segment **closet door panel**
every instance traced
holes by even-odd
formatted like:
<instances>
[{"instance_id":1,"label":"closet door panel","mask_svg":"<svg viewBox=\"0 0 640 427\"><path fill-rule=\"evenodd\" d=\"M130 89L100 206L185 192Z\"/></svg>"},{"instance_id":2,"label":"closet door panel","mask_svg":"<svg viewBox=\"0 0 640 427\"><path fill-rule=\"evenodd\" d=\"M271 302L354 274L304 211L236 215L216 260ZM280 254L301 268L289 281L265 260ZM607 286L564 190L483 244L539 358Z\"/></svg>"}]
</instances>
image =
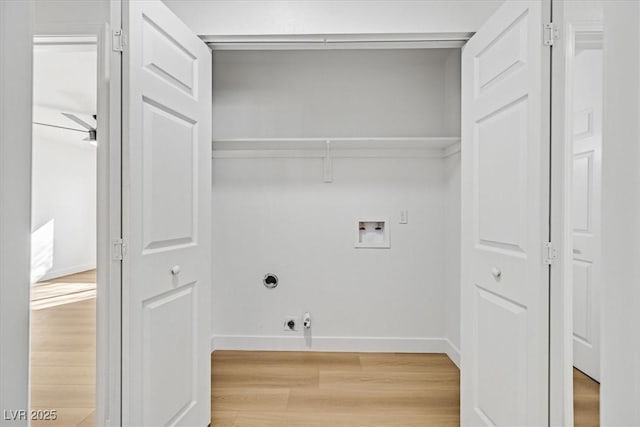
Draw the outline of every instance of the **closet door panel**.
<instances>
[{"instance_id":1,"label":"closet door panel","mask_svg":"<svg viewBox=\"0 0 640 427\"><path fill-rule=\"evenodd\" d=\"M210 423L210 375L211 245L210 241L211 177L211 53L207 46L160 1L124 1L123 12L125 43L123 52L123 238L126 248L123 262L122 415L124 426L204 426Z\"/></svg>"},{"instance_id":2,"label":"closet door panel","mask_svg":"<svg viewBox=\"0 0 640 427\"><path fill-rule=\"evenodd\" d=\"M548 301L549 267L543 258L544 244L548 240L549 200L548 184L549 172L548 154L550 146L548 129L549 95L544 89L549 83L549 48L542 44L543 20L550 5L546 2L506 1L464 47L462 61L462 366L461 408L462 425L511 426L538 426L547 424L548 404Z\"/></svg>"}]
</instances>

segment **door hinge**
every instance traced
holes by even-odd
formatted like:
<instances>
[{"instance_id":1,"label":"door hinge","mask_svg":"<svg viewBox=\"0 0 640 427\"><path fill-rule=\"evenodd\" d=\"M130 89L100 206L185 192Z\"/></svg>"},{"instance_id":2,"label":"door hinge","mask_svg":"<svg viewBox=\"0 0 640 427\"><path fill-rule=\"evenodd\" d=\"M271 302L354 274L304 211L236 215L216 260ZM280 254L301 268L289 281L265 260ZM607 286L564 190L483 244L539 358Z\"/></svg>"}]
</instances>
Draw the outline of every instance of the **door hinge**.
<instances>
[{"instance_id":1,"label":"door hinge","mask_svg":"<svg viewBox=\"0 0 640 427\"><path fill-rule=\"evenodd\" d=\"M544 245L544 264L548 265L552 265L557 258L557 251L552 242L545 242Z\"/></svg>"},{"instance_id":2,"label":"door hinge","mask_svg":"<svg viewBox=\"0 0 640 427\"><path fill-rule=\"evenodd\" d=\"M123 52L123 49L126 43L125 44L126 41L122 29L117 29L119 30L114 30L112 34L112 50L115 52Z\"/></svg>"},{"instance_id":3,"label":"door hinge","mask_svg":"<svg viewBox=\"0 0 640 427\"><path fill-rule=\"evenodd\" d=\"M544 43L545 46L553 46L554 42L559 39L559 31L554 23L550 22L543 25Z\"/></svg>"},{"instance_id":4,"label":"door hinge","mask_svg":"<svg viewBox=\"0 0 640 427\"><path fill-rule=\"evenodd\" d=\"M122 261L126 252L126 246L123 240L124 239L115 239L113 240L112 249L112 260L115 261Z\"/></svg>"}]
</instances>

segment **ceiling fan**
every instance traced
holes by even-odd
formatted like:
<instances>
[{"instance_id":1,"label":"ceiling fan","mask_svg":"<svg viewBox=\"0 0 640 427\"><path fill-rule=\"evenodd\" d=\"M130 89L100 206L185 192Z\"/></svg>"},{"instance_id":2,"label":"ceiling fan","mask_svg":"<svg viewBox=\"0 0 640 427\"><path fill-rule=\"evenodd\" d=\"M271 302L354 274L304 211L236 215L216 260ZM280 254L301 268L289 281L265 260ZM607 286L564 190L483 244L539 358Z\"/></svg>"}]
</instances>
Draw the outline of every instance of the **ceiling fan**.
<instances>
[{"instance_id":1,"label":"ceiling fan","mask_svg":"<svg viewBox=\"0 0 640 427\"><path fill-rule=\"evenodd\" d=\"M57 128L66 130L79 132L88 133L88 137L83 139L83 141L87 141L91 144L95 146L97 145L97 115L90 115L93 119L94 123L89 123L75 114L62 112L61 114L70 120L85 128L87 130L84 130L68 127L38 122L33 122L34 124L42 126Z\"/></svg>"}]
</instances>

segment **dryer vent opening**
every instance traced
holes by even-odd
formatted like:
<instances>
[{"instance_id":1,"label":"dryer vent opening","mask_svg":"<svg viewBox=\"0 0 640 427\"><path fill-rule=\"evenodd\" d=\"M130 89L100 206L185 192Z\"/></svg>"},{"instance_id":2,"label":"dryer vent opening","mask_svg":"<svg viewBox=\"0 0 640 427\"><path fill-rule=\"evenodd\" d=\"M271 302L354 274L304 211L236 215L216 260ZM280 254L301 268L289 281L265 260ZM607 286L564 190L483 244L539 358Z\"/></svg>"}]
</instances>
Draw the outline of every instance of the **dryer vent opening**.
<instances>
[{"instance_id":1,"label":"dryer vent opening","mask_svg":"<svg viewBox=\"0 0 640 427\"><path fill-rule=\"evenodd\" d=\"M275 274L271 273L267 273L263 278L263 282L264 286L270 289L277 287L278 283L278 278Z\"/></svg>"}]
</instances>

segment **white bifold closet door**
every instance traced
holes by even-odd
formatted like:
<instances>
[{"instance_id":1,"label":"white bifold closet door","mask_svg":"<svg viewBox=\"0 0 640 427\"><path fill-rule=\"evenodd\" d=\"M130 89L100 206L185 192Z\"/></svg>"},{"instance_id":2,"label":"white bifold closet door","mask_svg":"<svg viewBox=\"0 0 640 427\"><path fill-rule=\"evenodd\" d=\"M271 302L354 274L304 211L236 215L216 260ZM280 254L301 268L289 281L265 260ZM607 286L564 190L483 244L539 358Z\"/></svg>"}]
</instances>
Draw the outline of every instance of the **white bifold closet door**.
<instances>
[{"instance_id":1,"label":"white bifold closet door","mask_svg":"<svg viewBox=\"0 0 640 427\"><path fill-rule=\"evenodd\" d=\"M600 216L600 176L601 154L599 141L592 141L596 138L587 138L574 141L573 183L573 332L574 366L596 380L600 381L600 302L599 293L601 285L599 272L601 267L599 222Z\"/></svg>"},{"instance_id":2,"label":"white bifold closet door","mask_svg":"<svg viewBox=\"0 0 640 427\"><path fill-rule=\"evenodd\" d=\"M596 380L600 381L600 293L602 288L601 221L602 115L602 50L585 50L574 59L574 92L573 147L574 151L572 197L573 277L573 338L574 366Z\"/></svg>"},{"instance_id":3,"label":"white bifold closet door","mask_svg":"<svg viewBox=\"0 0 640 427\"><path fill-rule=\"evenodd\" d=\"M123 1L123 28L125 39L123 54L123 230L126 252L123 262L122 416L124 426L207 426L210 422L210 365L211 255L210 250L211 162L211 53L206 45L159 0L153 1Z\"/></svg>"},{"instance_id":4,"label":"white bifold closet door","mask_svg":"<svg viewBox=\"0 0 640 427\"><path fill-rule=\"evenodd\" d=\"M540 426L548 424L548 324L549 267L545 263L544 250L549 234L549 156L550 48L543 43L543 25L550 16L550 1L506 1L463 48L462 61L462 319L461 422L463 426Z\"/></svg>"}]
</instances>

